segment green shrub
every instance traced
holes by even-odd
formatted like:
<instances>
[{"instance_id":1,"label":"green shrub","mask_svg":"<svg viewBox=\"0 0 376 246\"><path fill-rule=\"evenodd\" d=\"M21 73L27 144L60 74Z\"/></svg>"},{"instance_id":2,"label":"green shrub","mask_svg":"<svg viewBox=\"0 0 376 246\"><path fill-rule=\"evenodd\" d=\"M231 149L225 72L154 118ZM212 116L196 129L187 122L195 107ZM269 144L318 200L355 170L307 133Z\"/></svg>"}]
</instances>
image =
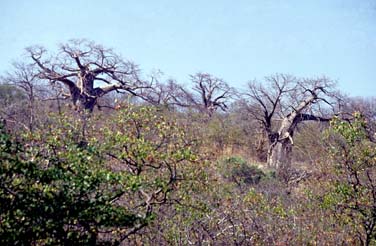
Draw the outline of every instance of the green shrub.
<instances>
[{"instance_id":1,"label":"green shrub","mask_svg":"<svg viewBox=\"0 0 376 246\"><path fill-rule=\"evenodd\" d=\"M266 174L260 169L256 166L250 165L243 159L239 157L228 157L220 162L221 172L222 176L231 181L236 183L240 185L244 184L249 185L254 185L260 182L262 178L266 177Z\"/></svg>"},{"instance_id":2,"label":"green shrub","mask_svg":"<svg viewBox=\"0 0 376 246\"><path fill-rule=\"evenodd\" d=\"M194 162L195 158L187 138L177 124L157 114L155 110L148 108L127 108L106 119L101 119L72 116L49 116L48 124L42 129L37 129L32 133L26 133L19 141L5 132L4 127L0 127L0 245L78 245L117 244L147 225L155 218L156 208L168 203L172 192L176 189L184 177L182 167Z\"/></svg>"},{"instance_id":3,"label":"green shrub","mask_svg":"<svg viewBox=\"0 0 376 246\"><path fill-rule=\"evenodd\" d=\"M323 198L322 206L326 208L332 208L338 222L352 226L357 233L357 237L361 245L376 245L376 239L376 144L367 133L367 122L360 113L354 113L352 122L343 121L338 118L334 118L331 122L331 128L327 133L327 140L331 163L329 162L331 170L330 183L329 190Z\"/></svg>"}]
</instances>

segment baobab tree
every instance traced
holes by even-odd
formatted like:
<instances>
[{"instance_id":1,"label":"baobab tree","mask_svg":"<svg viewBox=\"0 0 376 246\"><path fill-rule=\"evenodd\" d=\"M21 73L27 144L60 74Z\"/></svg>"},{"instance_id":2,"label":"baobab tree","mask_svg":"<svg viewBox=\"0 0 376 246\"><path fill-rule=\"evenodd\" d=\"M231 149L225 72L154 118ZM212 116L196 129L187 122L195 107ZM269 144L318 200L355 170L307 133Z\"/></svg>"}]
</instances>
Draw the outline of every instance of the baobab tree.
<instances>
[{"instance_id":1,"label":"baobab tree","mask_svg":"<svg viewBox=\"0 0 376 246\"><path fill-rule=\"evenodd\" d=\"M197 73L190 76L192 84L192 90L188 90L182 86L178 86L172 98L173 102L177 105L183 107L188 107L197 109L211 117L215 111L219 110L226 111L227 107L227 103L230 98L234 93L234 89L229 86L225 81L210 74L206 73Z\"/></svg>"},{"instance_id":2,"label":"baobab tree","mask_svg":"<svg viewBox=\"0 0 376 246\"><path fill-rule=\"evenodd\" d=\"M110 49L105 48L102 46L86 40L71 40L70 42L60 45L59 52L49 57L45 48L38 46L30 47L26 49L28 54L31 58L39 79L48 81L51 83L61 83L65 89L62 93L68 98L70 98L75 107L80 111L84 110L92 112L99 98L112 91L127 92L136 96L138 95L138 90L151 86L140 79L138 67L133 62L124 60L118 55Z\"/></svg>"},{"instance_id":3,"label":"baobab tree","mask_svg":"<svg viewBox=\"0 0 376 246\"><path fill-rule=\"evenodd\" d=\"M248 91L244 94L248 104L248 111L260 124L265 133L268 140L268 145L267 162L269 166L285 171L289 169L291 164L291 153L294 142L293 139L295 131L299 123L310 120L317 121L328 121L331 117L324 117L321 112L322 103L331 105L330 98L331 94L330 90L334 84L328 79L324 77L315 79L300 79L288 75L278 74L266 78L266 86L260 83L252 82L248 83Z\"/></svg>"},{"instance_id":4,"label":"baobab tree","mask_svg":"<svg viewBox=\"0 0 376 246\"><path fill-rule=\"evenodd\" d=\"M180 102L180 98L185 97L182 94L181 89L181 85L180 85L170 78L167 82L163 83L160 82L156 80L153 86L149 88L142 90L142 98L149 103L155 106L175 106Z\"/></svg>"}]
</instances>

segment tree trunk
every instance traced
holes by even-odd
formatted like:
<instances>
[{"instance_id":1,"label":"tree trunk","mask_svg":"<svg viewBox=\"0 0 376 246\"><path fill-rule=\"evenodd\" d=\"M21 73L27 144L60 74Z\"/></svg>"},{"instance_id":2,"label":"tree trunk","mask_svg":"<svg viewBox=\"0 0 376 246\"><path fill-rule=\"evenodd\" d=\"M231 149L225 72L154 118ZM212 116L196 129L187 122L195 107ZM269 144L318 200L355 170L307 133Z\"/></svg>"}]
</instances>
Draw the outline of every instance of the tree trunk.
<instances>
[{"instance_id":1,"label":"tree trunk","mask_svg":"<svg viewBox=\"0 0 376 246\"><path fill-rule=\"evenodd\" d=\"M291 160L292 144L290 140L288 139L284 139L276 142L272 145L271 144L270 148L268 152L268 166L276 169L283 172L291 168Z\"/></svg>"},{"instance_id":2,"label":"tree trunk","mask_svg":"<svg viewBox=\"0 0 376 246\"><path fill-rule=\"evenodd\" d=\"M80 111L86 111L91 113L93 111L97 101L97 98L81 94L78 100L78 103L76 103L77 109Z\"/></svg>"},{"instance_id":3,"label":"tree trunk","mask_svg":"<svg viewBox=\"0 0 376 246\"><path fill-rule=\"evenodd\" d=\"M289 117L285 117L282 122L278 133L273 134L273 138L269 139L272 141L269 147L268 154L268 161L267 159L268 166L276 169L279 171L284 172L291 168L291 156L293 144L293 131L296 126L295 120Z\"/></svg>"},{"instance_id":4,"label":"tree trunk","mask_svg":"<svg viewBox=\"0 0 376 246\"><path fill-rule=\"evenodd\" d=\"M81 81L79 81L78 86L72 86L70 89L71 98L73 103L75 107L78 111L85 111L92 112L97 102L98 95L95 94L95 89L91 87L87 88L83 86L91 86L94 84L92 83L85 83L85 84Z\"/></svg>"}]
</instances>

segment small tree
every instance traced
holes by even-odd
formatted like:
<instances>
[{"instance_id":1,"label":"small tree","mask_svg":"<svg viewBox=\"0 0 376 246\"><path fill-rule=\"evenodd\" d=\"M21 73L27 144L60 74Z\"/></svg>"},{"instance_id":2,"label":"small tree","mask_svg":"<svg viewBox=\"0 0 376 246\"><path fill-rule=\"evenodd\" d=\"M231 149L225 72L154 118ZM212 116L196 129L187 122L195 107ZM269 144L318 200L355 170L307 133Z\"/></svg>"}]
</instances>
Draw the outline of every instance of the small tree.
<instances>
[{"instance_id":1,"label":"small tree","mask_svg":"<svg viewBox=\"0 0 376 246\"><path fill-rule=\"evenodd\" d=\"M19 128L20 125L21 128L29 130L32 124L30 125L32 117L29 116L30 111L28 107L25 107L25 103L27 105L28 101L28 97L23 90L18 87L14 85L8 84L0 84L0 118L6 119L11 127L15 129Z\"/></svg>"},{"instance_id":2,"label":"small tree","mask_svg":"<svg viewBox=\"0 0 376 246\"><path fill-rule=\"evenodd\" d=\"M36 109L37 105L37 100L42 98L47 90L47 88L43 89L43 85L38 77L38 72L34 69L33 65L28 64L24 63L13 63L14 70L5 74L7 75L0 77L4 84L12 86L20 90L26 99L26 106L24 102L20 107L19 111L23 111L26 112L28 130L33 131L37 114Z\"/></svg>"},{"instance_id":3,"label":"small tree","mask_svg":"<svg viewBox=\"0 0 376 246\"><path fill-rule=\"evenodd\" d=\"M357 232L359 241L364 245L370 245L376 243L376 144L369 140L366 128L367 124L359 113L355 113L353 122L341 121L338 117L331 121L331 126L335 134L329 135L330 137L327 142L332 143L329 147L333 164L333 173L331 182L333 185L331 192L330 191L323 200L334 207L336 213L342 222L349 223L350 221Z\"/></svg>"}]
</instances>

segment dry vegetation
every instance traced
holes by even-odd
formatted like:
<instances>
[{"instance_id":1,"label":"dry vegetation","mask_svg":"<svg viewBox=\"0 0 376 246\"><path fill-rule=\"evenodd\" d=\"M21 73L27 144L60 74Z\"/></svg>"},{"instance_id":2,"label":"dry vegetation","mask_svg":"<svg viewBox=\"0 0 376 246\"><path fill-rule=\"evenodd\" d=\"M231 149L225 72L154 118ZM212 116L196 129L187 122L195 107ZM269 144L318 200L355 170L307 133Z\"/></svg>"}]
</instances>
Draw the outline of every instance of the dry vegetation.
<instances>
[{"instance_id":1,"label":"dry vegetation","mask_svg":"<svg viewBox=\"0 0 376 246\"><path fill-rule=\"evenodd\" d=\"M31 60L15 64L14 70L1 77L0 92L0 241L2 245L376 245L376 156L375 129L376 123L375 98L348 98L339 93L330 79L322 77L309 79L280 74L269 76L263 82L251 81L246 89L237 91L221 79L206 73L191 75L191 88L174 81L163 82L158 76L143 78L135 64L124 60L113 51L91 42L77 40L60 46L59 51L49 56L42 47L27 48Z\"/></svg>"}]
</instances>

